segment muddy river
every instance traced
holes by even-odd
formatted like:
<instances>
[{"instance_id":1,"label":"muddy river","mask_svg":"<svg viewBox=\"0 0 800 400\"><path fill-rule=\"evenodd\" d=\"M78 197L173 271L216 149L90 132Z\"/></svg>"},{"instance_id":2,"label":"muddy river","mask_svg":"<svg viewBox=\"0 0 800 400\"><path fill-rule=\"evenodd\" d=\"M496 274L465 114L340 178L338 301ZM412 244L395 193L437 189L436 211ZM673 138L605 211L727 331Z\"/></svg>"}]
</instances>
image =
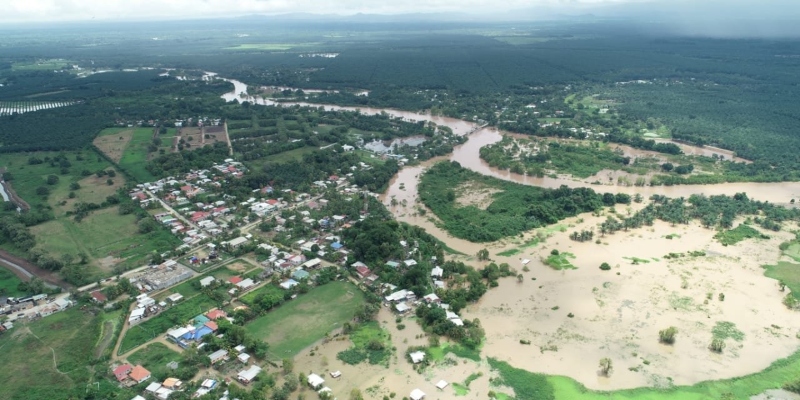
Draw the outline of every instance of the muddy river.
<instances>
[{"instance_id":1,"label":"muddy river","mask_svg":"<svg viewBox=\"0 0 800 400\"><path fill-rule=\"evenodd\" d=\"M453 237L435 225L435 216L418 201L418 181L424 170L439 161L452 160L476 172L512 182L543 187L590 187L600 192L687 197L693 194L713 195L746 192L751 198L785 205L800 195L800 183L738 183L644 187L618 186L605 171L585 180L566 176L537 178L492 168L478 156L481 147L498 142L504 134L492 128L478 129L473 122L390 109L357 108L303 103L280 103L248 95L245 84L231 79L236 90L223 96L227 101L244 100L266 105L323 107L327 110L358 110L367 114L385 113L409 120L424 120L451 127L457 134L470 135L467 142L455 148L452 154L402 169L392 180L388 189L380 198L398 220L419 226L464 255L454 257L477 267L483 266L472 257L479 248L487 248L493 261L506 262L522 274L522 280L509 278L461 313L464 318L480 318L487 338L482 355L495 357L527 370L573 377L591 389L608 390L648 386L659 387L740 376L760 371L776 360L798 351L799 316L780 305L785 292L779 291L775 280L764 277L761 266L782 260L777 245L793 237L789 232L795 225L760 241L750 240L731 246L722 246L713 237L715 233L696 224L673 226L660 222L651 227L601 237L597 242L579 243L569 240L569 232L595 228L608 214L596 216L582 215L550 227L493 243L477 244ZM407 370L406 362L398 359L394 372L379 384L402 393L416 386L433 392L432 381L460 377L475 369L491 374L486 365L441 369L422 381ZM726 339L727 349L719 355L708 350L713 328L720 325L734 328L736 339ZM554 270L543 263L552 248L573 254L576 270ZM658 330L675 325L681 333L675 346L658 344ZM598 375L597 361L609 356L615 364L611 377ZM720 149L697 149L698 153L681 144L687 154L724 155L727 160L733 156ZM667 259L664 254L704 251L707 257ZM333 365L336 352L347 346L340 342L321 350ZM365 387L377 383L359 379L340 388ZM297 364L309 369L320 362L303 357ZM597 266L604 261L613 266L611 271L600 271ZM526 246L537 235L546 238L536 246ZM367 371L347 370L349 376L362 376ZM634 212L640 204L619 212ZM388 326L392 316L381 316ZM532 342L530 346L520 345L522 339Z\"/></svg>"}]
</instances>

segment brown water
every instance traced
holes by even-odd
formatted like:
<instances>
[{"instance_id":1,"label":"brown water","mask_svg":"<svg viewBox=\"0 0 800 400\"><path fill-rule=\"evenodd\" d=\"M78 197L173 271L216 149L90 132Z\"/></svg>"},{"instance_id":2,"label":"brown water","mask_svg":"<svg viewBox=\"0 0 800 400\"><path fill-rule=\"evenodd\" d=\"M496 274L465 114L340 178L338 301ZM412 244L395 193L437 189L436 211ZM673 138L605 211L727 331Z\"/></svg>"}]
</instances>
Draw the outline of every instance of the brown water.
<instances>
[{"instance_id":1,"label":"brown water","mask_svg":"<svg viewBox=\"0 0 800 400\"><path fill-rule=\"evenodd\" d=\"M760 371L776 360L798 350L796 334L800 328L800 317L779 304L785 293L777 291L777 282L764 276L760 266L779 261L778 243L793 236L784 232L773 234L769 241L748 241L724 248L713 237L714 233L695 224L675 227L658 221L653 227L601 237L601 244L573 242L567 238L570 231L593 228L606 217L582 215L562 222L563 230L549 230L549 239L535 247L521 248L536 232L492 243L478 244L455 238L435 225L436 217L417 201L419 176L437 161L452 160L473 171L512 182L543 187L590 187L600 192L687 197L693 194L718 195L745 192L752 198L782 204L800 196L799 182L627 187L614 184L592 185L598 176L584 180L567 177L532 177L492 168L478 156L481 147L500 141L501 133L493 129L479 129L471 122L396 110L329 106L325 110L358 110L366 114L385 113L410 120L426 120L451 127L457 134L470 134L468 142L455 148L452 154L402 169L392 180L387 191L380 198L398 220L417 225L466 256L454 257L475 266L482 266L472 256L481 248L489 249L492 259L522 270L521 258L531 260L520 284L515 278L505 278L498 289L491 290L477 303L461 313L466 318L480 318L488 336L482 354L509 361L512 365L533 371L570 376L590 388L601 390L663 385L682 384L739 376ZM403 359L394 358L390 369L345 366L335 360L336 353L347 348L348 342L333 342L320 348L317 356L301 356L297 363L301 370L343 370L345 378L330 385L339 394L353 388L380 387L381 394L395 390L401 397L417 386L430 395L452 397L450 389L438 394L433 385L440 378L456 383L478 368L485 373L468 399L487 391L490 372L484 363L435 370L424 376L417 375ZM728 340L726 349L720 356L707 350L715 322L730 321L746 335L743 341ZM541 262L553 248L574 253L577 270L555 271ZM416 336L419 327L401 333L392 327L392 316L382 309L380 320L392 333L400 351L413 343L422 344ZM309 103L279 103L246 96L246 86L234 80L235 89L226 100L245 99L259 104L320 107ZM673 347L658 344L658 330L677 325L680 337ZM667 252L685 252L703 249L713 256L672 261L662 258ZM610 378L597 376L597 361L603 357L611 357L616 370ZM724 303L714 298L704 305L706 293L726 293ZM521 253L506 257L496 255L508 249L521 249ZM597 267L602 261L612 264L612 271L600 271ZM630 257L649 259L648 263L633 265ZM716 149L701 149L703 155L722 154ZM531 340L532 346L521 346L519 339ZM680 234L675 240L665 239L666 234ZM633 204L631 212L642 204Z\"/></svg>"}]
</instances>

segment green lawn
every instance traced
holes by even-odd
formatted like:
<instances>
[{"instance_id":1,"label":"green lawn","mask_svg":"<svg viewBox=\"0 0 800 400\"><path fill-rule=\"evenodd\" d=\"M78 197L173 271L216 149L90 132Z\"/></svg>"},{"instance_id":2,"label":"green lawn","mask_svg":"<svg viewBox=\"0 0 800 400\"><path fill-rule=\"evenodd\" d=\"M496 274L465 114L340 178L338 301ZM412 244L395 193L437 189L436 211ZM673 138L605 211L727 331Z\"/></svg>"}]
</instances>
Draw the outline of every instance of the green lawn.
<instances>
[{"instance_id":1,"label":"green lawn","mask_svg":"<svg viewBox=\"0 0 800 400\"><path fill-rule=\"evenodd\" d=\"M180 361L180 354L161 343L152 343L127 357L128 362L134 365L139 364L147 368L156 379L162 379L161 377L167 377L168 372L167 363L174 361Z\"/></svg>"},{"instance_id":2,"label":"green lawn","mask_svg":"<svg viewBox=\"0 0 800 400\"><path fill-rule=\"evenodd\" d=\"M204 295L198 295L164 311L160 314L151 318L132 327L126 332L119 350L119 354L123 354L143 344L152 339L165 334L167 330L177 325L186 323L195 316L202 314L213 308L219 306L213 300Z\"/></svg>"},{"instance_id":3,"label":"green lawn","mask_svg":"<svg viewBox=\"0 0 800 400\"><path fill-rule=\"evenodd\" d=\"M25 293L17 289L18 285L23 281L15 275L4 267L0 267L0 295L4 296L13 297L19 297L24 295Z\"/></svg>"},{"instance_id":4,"label":"green lawn","mask_svg":"<svg viewBox=\"0 0 800 400\"><path fill-rule=\"evenodd\" d=\"M239 300L243 303L248 305L252 305L256 297L260 296L262 294L267 293L271 295L274 294L278 294L282 295L284 292L284 290L270 284L267 284L243 296Z\"/></svg>"},{"instance_id":5,"label":"green lawn","mask_svg":"<svg viewBox=\"0 0 800 400\"><path fill-rule=\"evenodd\" d=\"M128 144L119 163L120 167L124 169L140 182L145 182L152 181L156 179L150 172L145 169L148 158L148 146L152 143L153 133L153 128L135 128L133 136L131 140Z\"/></svg>"},{"instance_id":6,"label":"green lawn","mask_svg":"<svg viewBox=\"0 0 800 400\"><path fill-rule=\"evenodd\" d=\"M278 358L292 357L308 346L323 338L325 334L341 327L343 323L351 320L357 310L364 302L363 293L352 284L336 281L313 289L308 293L286 303L264 315L254 320L246 326L248 332L258 338L267 341L271 347L271 354Z\"/></svg>"}]
</instances>

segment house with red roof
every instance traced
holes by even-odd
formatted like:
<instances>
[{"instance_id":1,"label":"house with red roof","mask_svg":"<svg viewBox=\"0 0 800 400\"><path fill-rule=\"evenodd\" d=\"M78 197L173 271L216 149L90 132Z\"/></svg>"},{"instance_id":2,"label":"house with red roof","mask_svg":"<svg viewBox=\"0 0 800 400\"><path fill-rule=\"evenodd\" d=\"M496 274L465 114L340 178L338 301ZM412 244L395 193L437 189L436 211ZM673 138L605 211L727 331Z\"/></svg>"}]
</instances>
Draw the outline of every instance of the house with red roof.
<instances>
[{"instance_id":1,"label":"house with red roof","mask_svg":"<svg viewBox=\"0 0 800 400\"><path fill-rule=\"evenodd\" d=\"M278 200L274 199L270 199L265 202L270 205L275 206L279 203Z\"/></svg>"},{"instance_id":2,"label":"house with red roof","mask_svg":"<svg viewBox=\"0 0 800 400\"><path fill-rule=\"evenodd\" d=\"M225 311L218 309L213 309L206 313L206 317L213 321L214 320L227 317L227 313Z\"/></svg>"},{"instance_id":3,"label":"house with red roof","mask_svg":"<svg viewBox=\"0 0 800 400\"><path fill-rule=\"evenodd\" d=\"M90 293L91 296L95 302L101 303L105 303L108 299L107 298L101 291L97 290Z\"/></svg>"},{"instance_id":4,"label":"house with red roof","mask_svg":"<svg viewBox=\"0 0 800 400\"><path fill-rule=\"evenodd\" d=\"M131 371L128 376L132 379L138 383L144 382L151 377L151 373L146 369L140 365L136 365Z\"/></svg>"},{"instance_id":5,"label":"house with red roof","mask_svg":"<svg viewBox=\"0 0 800 400\"><path fill-rule=\"evenodd\" d=\"M218 328L218 326L216 322L212 321L209 321L204 324L204 325L213 331L216 331Z\"/></svg>"},{"instance_id":6,"label":"house with red roof","mask_svg":"<svg viewBox=\"0 0 800 400\"><path fill-rule=\"evenodd\" d=\"M243 279L242 277L238 276L234 276L229 279L229 283L234 284L234 285L240 283Z\"/></svg>"},{"instance_id":7,"label":"house with red roof","mask_svg":"<svg viewBox=\"0 0 800 400\"><path fill-rule=\"evenodd\" d=\"M129 364L124 364L119 366L113 370L113 373L118 381L121 382L127 378L129 373L132 371L133 367Z\"/></svg>"},{"instance_id":8,"label":"house with red roof","mask_svg":"<svg viewBox=\"0 0 800 400\"><path fill-rule=\"evenodd\" d=\"M212 213L201 211L197 211L193 213L192 212L191 218L192 222L198 222L207 219L211 214Z\"/></svg>"},{"instance_id":9,"label":"house with red roof","mask_svg":"<svg viewBox=\"0 0 800 400\"><path fill-rule=\"evenodd\" d=\"M356 267L356 271L361 278L365 278L372 274L371 270L368 267L363 265L360 265Z\"/></svg>"}]
</instances>

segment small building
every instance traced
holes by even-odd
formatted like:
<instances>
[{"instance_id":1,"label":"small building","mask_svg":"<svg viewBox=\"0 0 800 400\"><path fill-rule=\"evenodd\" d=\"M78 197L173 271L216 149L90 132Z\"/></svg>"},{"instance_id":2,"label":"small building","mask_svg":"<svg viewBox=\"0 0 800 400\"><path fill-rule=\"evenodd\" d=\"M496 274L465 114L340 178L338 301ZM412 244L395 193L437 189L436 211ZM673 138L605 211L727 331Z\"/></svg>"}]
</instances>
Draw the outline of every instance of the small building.
<instances>
[{"instance_id":1,"label":"small building","mask_svg":"<svg viewBox=\"0 0 800 400\"><path fill-rule=\"evenodd\" d=\"M448 382L444 381L445 380L440 380L436 385L437 388L441 390L442 390L448 386Z\"/></svg>"},{"instance_id":2,"label":"small building","mask_svg":"<svg viewBox=\"0 0 800 400\"><path fill-rule=\"evenodd\" d=\"M287 279L287 280L281 283L280 284L279 286L284 289L287 290L288 290L299 284L298 282L293 279Z\"/></svg>"},{"instance_id":3,"label":"small building","mask_svg":"<svg viewBox=\"0 0 800 400\"><path fill-rule=\"evenodd\" d=\"M245 353L242 353L237 356L238 361L239 361L244 364L248 364L249 360L251 357L251 356Z\"/></svg>"},{"instance_id":4,"label":"small building","mask_svg":"<svg viewBox=\"0 0 800 400\"><path fill-rule=\"evenodd\" d=\"M254 285L255 287L255 281L254 283L253 279L248 278L236 283L236 285L240 290L245 291L251 289Z\"/></svg>"},{"instance_id":5,"label":"small building","mask_svg":"<svg viewBox=\"0 0 800 400\"><path fill-rule=\"evenodd\" d=\"M201 287L206 287L212 284L215 280L216 279L212 276L208 276L200 280Z\"/></svg>"},{"instance_id":6,"label":"small building","mask_svg":"<svg viewBox=\"0 0 800 400\"><path fill-rule=\"evenodd\" d=\"M151 382L145 389L145 391L148 392L155 394L162 386L160 383L156 382Z\"/></svg>"},{"instance_id":7,"label":"small building","mask_svg":"<svg viewBox=\"0 0 800 400\"><path fill-rule=\"evenodd\" d=\"M179 293L175 293L171 295L166 298L171 301L173 303L175 303L183 299L183 295L182 295Z\"/></svg>"},{"instance_id":8,"label":"small building","mask_svg":"<svg viewBox=\"0 0 800 400\"><path fill-rule=\"evenodd\" d=\"M300 281L304 279L308 279L310 275L308 272L302 269L298 269L293 272L291 276L294 280Z\"/></svg>"},{"instance_id":9,"label":"small building","mask_svg":"<svg viewBox=\"0 0 800 400\"><path fill-rule=\"evenodd\" d=\"M114 369L113 373L118 381L121 382L127 378L133 367L129 364L125 364L121 365Z\"/></svg>"},{"instance_id":10,"label":"small building","mask_svg":"<svg viewBox=\"0 0 800 400\"><path fill-rule=\"evenodd\" d=\"M368 277L372 273L370 269L368 267L364 266L359 266L355 268L357 273L361 278L364 278Z\"/></svg>"},{"instance_id":11,"label":"small building","mask_svg":"<svg viewBox=\"0 0 800 400\"><path fill-rule=\"evenodd\" d=\"M96 290L96 291L91 292L91 296L95 302L100 303L104 303L108 300L106 296L100 290Z\"/></svg>"},{"instance_id":12,"label":"small building","mask_svg":"<svg viewBox=\"0 0 800 400\"><path fill-rule=\"evenodd\" d=\"M331 377L333 378L337 378L341 376L342 374L339 370L330 372Z\"/></svg>"},{"instance_id":13,"label":"small building","mask_svg":"<svg viewBox=\"0 0 800 400\"><path fill-rule=\"evenodd\" d=\"M427 303L434 304L438 304L442 301L441 300L435 293L430 293L430 294L423 296L423 301L424 299Z\"/></svg>"},{"instance_id":14,"label":"small building","mask_svg":"<svg viewBox=\"0 0 800 400\"><path fill-rule=\"evenodd\" d=\"M248 240L248 239L240 236L227 242L228 245L232 248L237 248L249 241Z\"/></svg>"},{"instance_id":15,"label":"small building","mask_svg":"<svg viewBox=\"0 0 800 400\"><path fill-rule=\"evenodd\" d=\"M179 389L182 385L182 381L176 378L169 377L171 378L167 378L162 384L162 388L163 387L174 390Z\"/></svg>"},{"instance_id":16,"label":"small building","mask_svg":"<svg viewBox=\"0 0 800 400\"><path fill-rule=\"evenodd\" d=\"M255 365L251 365L249 369L239 372L237 378L240 382L244 384L248 384L252 382L261 371L261 368Z\"/></svg>"},{"instance_id":17,"label":"small building","mask_svg":"<svg viewBox=\"0 0 800 400\"><path fill-rule=\"evenodd\" d=\"M405 303L399 303L395 305L395 308L398 313L403 314L409 311L410 309L410 307Z\"/></svg>"},{"instance_id":18,"label":"small building","mask_svg":"<svg viewBox=\"0 0 800 400\"><path fill-rule=\"evenodd\" d=\"M437 266L433 268L431 272L431 277L437 278L441 278L443 275L444 270L440 267Z\"/></svg>"},{"instance_id":19,"label":"small building","mask_svg":"<svg viewBox=\"0 0 800 400\"><path fill-rule=\"evenodd\" d=\"M319 267L321 264L321 259L317 258L313 258L303 263L302 266L303 269L313 269Z\"/></svg>"},{"instance_id":20,"label":"small building","mask_svg":"<svg viewBox=\"0 0 800 400\"><path fill-rule=\"evenodd\" d=\"M316 390L318 389L324 384L325 380L320 376L316 374L313 373L309 375L307 381L310 387L311 387Z\"/></svg>"},{"instance_id":21,"label":"small building","mask_svg":"<svg viewBox=\"0 0 800 400\"><path fill-rule=\"evenodd\" d=\"M208 356L211 361L212 364L216 364L217 362L224 361L228 360L228 354L227 350L223 349L221 349L212 353Z\"/></svg>"},{"instance_id":22,"label":"small building","mask_svg":"<svg viewBox=\"0 0 800 400\"><path fill-rule=\"evenodd\" d=\"M425 393L423 392L419 389L415 389L411 392L410 397L410 399L413 400L421 400L425 397Z\"/></svg>"},{"instance_id":23,"label":"small building","mask_svg":"<svg viewBox=\"0 0 800 400\"><path fill-rule=\"evenodd\" d=\"M140 365L136 365L129 374L129 377L138 383L141 383L147 380L151 377L151 373L146 369Z\"/></svg>"},{"instance_id":24,"label":"small building","mask_svg":"<svg viewBox=\"0 0 800 400\"><path fill-rule=\"evenodd\" d=\"M410 353L409 356L414 364L417 364L425 360L425 353L422 351L418 351L416 352Z\"/></svg>"},{"instance_id":25,"label":"small building","mask_svg":"<svg viewBox=\"0 0 800 400\"><path fill-rule=\"evenodd\" d=\"M211 310L205 314L208 319L213 321L218 319L227 317L227 313L223 310L221 310L216 308Z\"/></svg>"}]
</instances>

